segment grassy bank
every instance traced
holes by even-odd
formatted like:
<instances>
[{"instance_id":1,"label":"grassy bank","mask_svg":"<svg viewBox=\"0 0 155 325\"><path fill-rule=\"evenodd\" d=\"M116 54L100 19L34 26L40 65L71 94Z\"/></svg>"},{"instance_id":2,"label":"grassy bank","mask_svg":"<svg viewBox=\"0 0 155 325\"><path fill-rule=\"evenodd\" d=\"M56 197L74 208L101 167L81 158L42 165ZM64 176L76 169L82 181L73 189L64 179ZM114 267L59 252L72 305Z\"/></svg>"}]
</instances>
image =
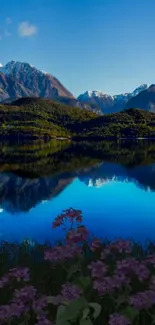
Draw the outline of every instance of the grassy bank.
<instances>
[{"instance_id":1,"label":"grassy bank","mask_svg":"<svg viewBox=\"0 0 155 325\"><path fill-rule=\"evenodd\" d=\"M149 243L145 249L138 244L120 239L114 242L102 241L96 238L92 238L89 234L88 230L83 226L83 219L81 211L70 208L57 217L52 225L51 234L52 239L52 231L58 227L63 227L64 231L64 240L56 243L53 247L49 242L42 245L26 242L20 244L1 242L0 251L0 324L18 324L22 325L27 324L48 325L52 324L61 325L98 325L102 324L107 325L128 325L126 324L139 325L154 324L155 314L155 248L154 244Z\"/></svg>"}]
</instances>

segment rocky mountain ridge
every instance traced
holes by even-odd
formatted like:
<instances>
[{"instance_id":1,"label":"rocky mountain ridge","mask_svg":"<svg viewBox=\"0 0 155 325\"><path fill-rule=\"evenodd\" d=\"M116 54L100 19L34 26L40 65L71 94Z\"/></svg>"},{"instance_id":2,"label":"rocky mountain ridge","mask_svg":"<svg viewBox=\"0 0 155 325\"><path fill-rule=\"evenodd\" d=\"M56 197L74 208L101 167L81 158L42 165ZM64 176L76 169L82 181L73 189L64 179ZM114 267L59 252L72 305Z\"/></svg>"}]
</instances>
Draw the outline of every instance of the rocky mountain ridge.
<instances>
[{"instance_id":1,"label":"rocky mountain ridge","mask_svg":"<svg viewBox=\"0 0 155 325\"><path fill-rule=\"evenodd\" d=\"M76 98L73 95L68 89L66 89L60 81L52 75L46 72L39 70L33 66L31 64L12 60L5 65L0 64L0 103L10 103L15 100L22 97L38 97L51 99L70 106L79 107L82 109L93 111L101 115L111 113L115 113L130 107L136 108L140 108L145 110L154 111L155 103L155 99L153 93L150 89L149 85L145 84L140 85L132 92L127 92L123 94L110 95L98 90L87 91Z\"/></svg>"},{"instance_id":2,"label":"rocky mountain ridge","mask_svg":"<svg viewBox=\"0 0 155 325\"><path fill-rule=\"evenodd\" d=\"M145 84L143 84L138 87L131 93L127 93L115 95L112 96L101 91L94 90L92 91L87 91L79 96L78 99L81 103L86 103L90 105L92 105L92 104L97 106L101 109L102 113L106 114L111 113L118 112L125 108L126 105L130 99L136 96L141 92L149 88L149 85Z\"/></svg>"}]
</instances>

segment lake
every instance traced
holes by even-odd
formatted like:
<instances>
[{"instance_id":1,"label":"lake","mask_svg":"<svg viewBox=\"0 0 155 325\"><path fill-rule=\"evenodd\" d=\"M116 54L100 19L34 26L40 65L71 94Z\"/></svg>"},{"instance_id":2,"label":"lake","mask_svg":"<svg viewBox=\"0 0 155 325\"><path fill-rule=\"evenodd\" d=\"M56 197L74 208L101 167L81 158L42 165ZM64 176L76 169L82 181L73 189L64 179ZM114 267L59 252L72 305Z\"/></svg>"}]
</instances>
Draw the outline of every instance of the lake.
<instances>
[{"instance_id":1,"label":"lake","mask_svg":"<svg viewBox=\"0 0 155 325\"><path fill-rule=\"evenodd\" d=\"M105 141L93 143L85 142L74 143L63 141L53 141L45 143L21 144L0 143L0 240L21 242L25 239L34 240L40 243L47 241L54 241L63 235L60 229L52 230L51 225L54 218L64 210L70 207L82 210L83 214L83 223L90 231L92 235L112 240L119 237L130 238L143 243L148 239L155 241L155 142L139 140L129 141L109 142Z\"/></svg>"}]
</instances>

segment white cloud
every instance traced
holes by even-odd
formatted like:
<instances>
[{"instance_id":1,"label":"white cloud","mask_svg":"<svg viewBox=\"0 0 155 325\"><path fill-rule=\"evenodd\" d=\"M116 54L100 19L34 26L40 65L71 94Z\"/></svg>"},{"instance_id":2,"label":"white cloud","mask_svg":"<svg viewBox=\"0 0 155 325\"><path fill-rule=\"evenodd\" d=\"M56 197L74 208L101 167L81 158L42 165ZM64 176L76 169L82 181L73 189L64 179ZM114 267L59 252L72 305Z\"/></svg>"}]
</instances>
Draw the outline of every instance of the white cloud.
<instances>
[{"instance_id":1,"label":"white cloud","mask_svg":"<svg viewBox=\"0 0 155 325\"><path fill-rule=\"evenodd\" d=\"M12 22L11 18L9 17L7 17L6 20L6 24L11 24Z\"/></svg>"},{"instance_id":2,"label":"white cloud","mask_svg":"<svg viewBox=\"0 0 155 325\"><path fill-rule=\"evenodd\" d=\"M5 36L7 37L11 36L11 33L7 30L5 30Z\"/></svg>"},{"instance_id":3,"label":"white cloud","mask_svg":"<svg viewBox=\"0 0 155 325\"><path fill-rule=\"evenodd\" d=\"M23 22L19 25L19 27L18 31L20 36L23 37L30 37L36 34L37 32L37 27L35 25L31 24L27 21Z\"/></svg>"}]
</instances>

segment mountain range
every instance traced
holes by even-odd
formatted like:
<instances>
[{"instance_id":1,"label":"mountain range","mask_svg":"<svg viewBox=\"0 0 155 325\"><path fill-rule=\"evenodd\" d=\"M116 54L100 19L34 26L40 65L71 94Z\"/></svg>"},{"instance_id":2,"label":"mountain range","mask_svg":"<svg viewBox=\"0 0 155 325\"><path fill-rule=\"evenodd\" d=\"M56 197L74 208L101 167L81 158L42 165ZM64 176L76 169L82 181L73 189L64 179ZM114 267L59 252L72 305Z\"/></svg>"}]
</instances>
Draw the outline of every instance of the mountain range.
<instances>
[{"instance_id":1,"label":"mountain range","mask_svg":"<svg viewBox=\"0 0 155 325\"><path fill-rule=\"evenodd\" d=\"M37 69L29 63L24 63L15 61L11 61L4 65L0 64L0 103L10 103L15 100L22 97L38 97L51 99L70 106L79 107L83 109L95 111L96 113L101 114L115 113L127 108L139 108L154 112L155 102L155 85L151 85L143 84L136 88L132 93L128 92L124 94L119 94L112 96L103 92L94 90L92 91L87 91L76 98L73 95L69 90L65 88L59 80L50 74L46 72Z\"/></svg>"},{"instance_id":2,"label":"mountain range","mask_svg":"<svg viewBox=\"0 0 155 325\"><path fill-rule=\"evenodd\" d=\"M50 74L43 71L37 69L28 63L17 62L15 61L10 61L4 66L0 63L0 103L10 103L19 98L24 97L39 97L43 98L52 99L70 106L79 107L87 110L88 108L90 111L91 107L86 103L81 103L72 95L70 91L65 88L59 80ZM100 114L100 109L97 110Z\"/></svg>"},{"instance_id":3,"label":"mountain range","mask_svg":"<svg viewBox=\"0 0 155 325\"><path fill-rule=\"evenodd\" d=\"M95 105L101 109L102 113L106 114L118 112L124 109L129 101L131 99L135 97L143 91L148 89L149 86L146 84L142 84L131 93L120 94L112 96L103 92L99 91L87 91L79 96L78 99L80 102L89 104L90 106ZM141 108L138 106L134 107L137 108ZM131 105L129 108L132 107Z\"/></svg>"}]
</instances>

